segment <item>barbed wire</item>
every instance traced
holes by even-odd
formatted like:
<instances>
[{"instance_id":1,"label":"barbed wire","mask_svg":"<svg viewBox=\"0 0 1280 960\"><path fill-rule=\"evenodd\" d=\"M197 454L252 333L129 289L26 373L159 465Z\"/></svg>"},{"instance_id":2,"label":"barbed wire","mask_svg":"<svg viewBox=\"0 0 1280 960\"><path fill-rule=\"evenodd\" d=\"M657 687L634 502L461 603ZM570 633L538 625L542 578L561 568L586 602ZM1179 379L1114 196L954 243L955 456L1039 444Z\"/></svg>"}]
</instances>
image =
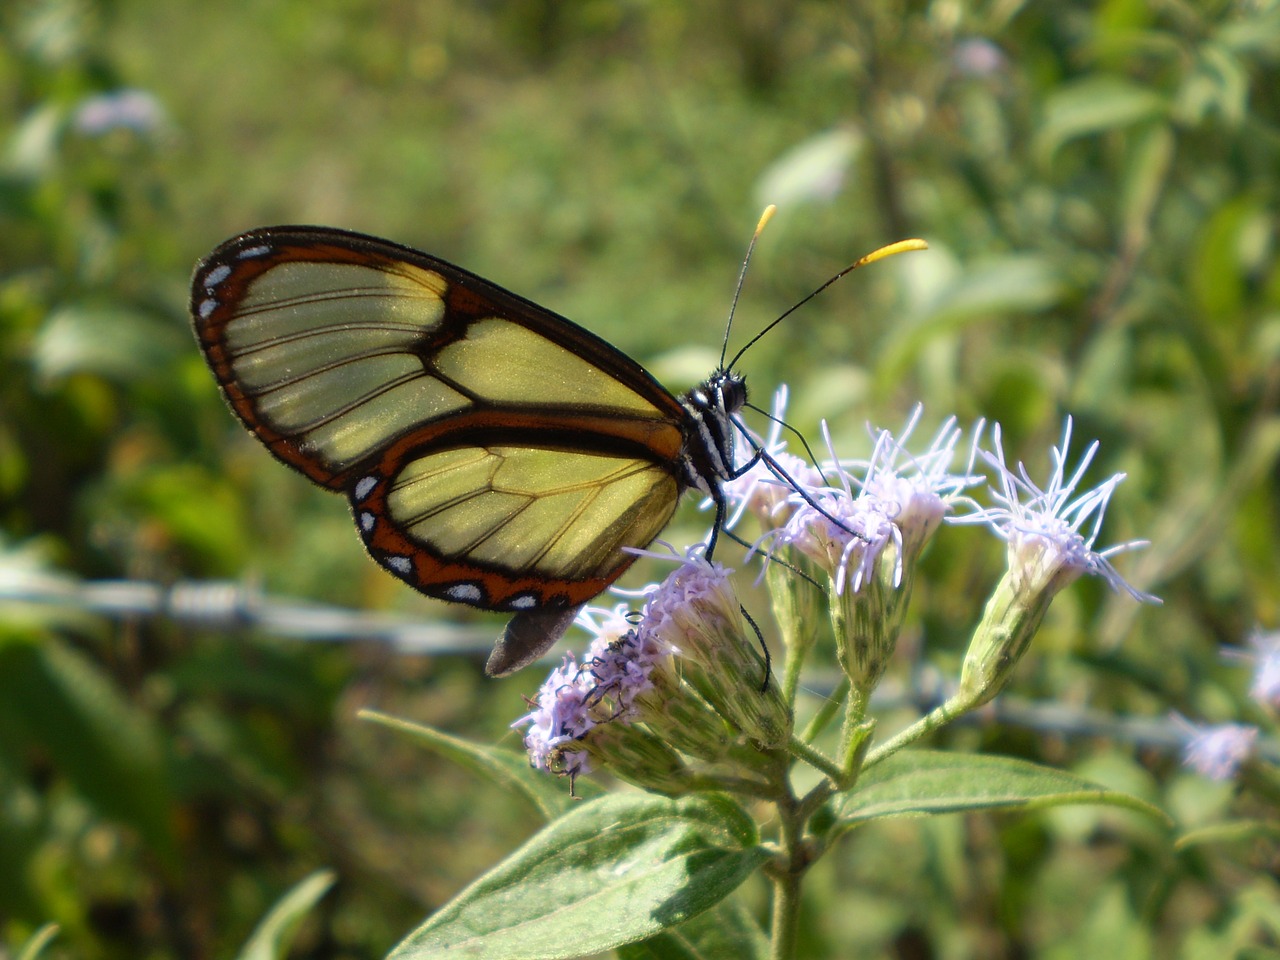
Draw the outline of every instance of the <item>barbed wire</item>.
<instances>
[{"instance_id":1,"label":"barbed wire","mask_svg":"<svg viewBox=\"0 0 1280 960\"><path fill-rule=\"evenodd\" d=\"M169 584L130 580L85 581L48 572L0 570L0 604L51 607L113 620L161 619L203 630L248 630L304 642L379 642L400 654L413 655L486 657L497 633L497 625L467 625L387 613L371 613L334 605L273 596L244 581L179 581ZM1122 717L1084 707L1024 699L1006 694L962 720L968 723L993 723L1071 738L1107 738L1166 753L1177 754L1186 746L1186 734L1167 717ZM871 704L877 710L911 708L923 714L944 701L956 686L934 667L920 663L907 681L888 680L877 689ZM1256 745L1258 756L1280 764L1280 741L1260 738ZM805 685L808 691L821 697L836 687L836 676L817 676Z\"/></svg>"},{"instance_id":2,"label":"barbed wire","mask_svg":"<svg viewBox=\"0 0 1280 960\"><path fill-rule=\"evenodd\" d=\"M117 620L159 618L205 630L242 629L309 642L339 642L366 640L384 643L400 654L479 655L492 646L498 627L464 625L442 621L428 622L402 615L364 612L335 605L270 596L253 585L238 581L178 581L171 584L128 580L83 581L45 573L0 573L0 602L55 607Z\"/></svg>"}]
</instances>

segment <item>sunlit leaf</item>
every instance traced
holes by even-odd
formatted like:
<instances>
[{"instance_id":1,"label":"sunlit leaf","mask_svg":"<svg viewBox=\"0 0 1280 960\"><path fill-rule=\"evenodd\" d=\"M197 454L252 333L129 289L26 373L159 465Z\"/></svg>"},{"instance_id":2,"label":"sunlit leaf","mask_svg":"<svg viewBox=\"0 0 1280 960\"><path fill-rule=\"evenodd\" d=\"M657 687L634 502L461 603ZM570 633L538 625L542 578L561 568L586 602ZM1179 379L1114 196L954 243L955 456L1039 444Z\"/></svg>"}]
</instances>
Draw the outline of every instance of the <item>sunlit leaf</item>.
<instances>
[{"instance_id":1,"label":"sunlit leaf","mask_svg":"<svg viewBox=\"0 0 1280 960\"><path fill-rule=\"evenodd\" d=\"M314 906L333 884L336 875L333 871L321 870L311 874L288 891L272 908L259 924L238 955L238 960L285 960L292 940L299 926Z\"/></svg>"},{"instance_id":2,"label":"sunlit leaf","mask_svg":"<svg viewBox=\"0 0 1280 960\"><path fill-rule=\"evenodd\" d=\"M1058 302L1065 295L1066 287L1060 274L1047 259L1033 255L1012 255L975 264L956 272L949 282L940 282L934 290L932 299L895 326L886 338L876 372L879 383L891 383L901 379L923 349L941 335L957 331L971 324L989 324L1006 315L1040 312ZM910 258L922 260L931 255L925 252Z\"/></svg>"},{"instance_id":3,"label":"sunlit leaf","mask_svg":"<svg viewBox=\"0 0 1280 960\"><path fill-rule=\"evenodd\" d=\"M886 817L937 814L979 810L1012 809L1032 810L1071 804L1105 804L1128 808L1169 823L1169 818L1162 811L1137 797L1111 790L1055 768L1006 757L923 750L901 750L865 772L853 792L843 797L838 806L838 816L845 826Z\"/></svg>"},{"instance_id":4,"label":"sunlit leaf","mask_svg":"<svg viewBox=\"0 0 1280 960\"><path fill-rule=\"evenodd\" d=\"M702 795L673 800L646 795L615 794L584 803L549 825L510 857L457 896L402 942L389 956L395 960L472 957L490 960L531 960L576 957L639 941L692 919L730 894L770 856L758 846L755 824L742 808L726 796Z\"/></svg>"},{"instance_id":5,"label":"sunlit leaf","mask_svg":"<svg viewBox=\"0 0 1280 960\"><path fill-rule=\"evenodd\" d=\"M154 374L173 356L183 342L179 331L159 323L156 319L121 306L80 304L64 307L47 317L34 346L34 360L37 373L47 384L77 373L90 373L110 379L127 381Z\"/></svg>"},{"instance_id":6,"label":"sunlit leaf","mask_svg":"<svg viewBox=\"0 0 1280 960\"><path fill-rule=\"evenodd\" d=\"M769 941L748 909L736 897L722 901L713 908L682 924L639 942L622 946L617 949L619 960L719 960L726 957L735 960L764 960L769 954Z\"/></svg>"},{"instance_id":7,"label":"sunlit leaf","mask_svg":"<svg viewBox=\"0 0 1280 960\"><path fill-rule=\"evenodd\" d=\"M1164 115L1168 110L1168 99L1155 88L1119 76L1090 75L1054 90L1044 103L1042 120L1035 136L1035 154L1047 163L1063 145L1072 140L1112 130L1125 128Z\"/></svg>"},{"instance_id":8,"label":"sunlit leaf","mask_svg":"<svg viewBox=\"0 0 1280 960\"><path fill-rule=\"evenodd\" d=\"M526 755L509 749L474 743L422 724L390 716L374 710L365 709L360 712L361 717L406 735L441 756L454 762L503 789L519 791L540 812L545 820L551 820L581 803L570 794L569 781L531 768ZM582 799L590 799L601 794L600 788L590 781L579 779L574 786L574 792Z\"/></svg>"},{"instance_id":9,"label":"sunlit leaf","mask_svg":"<svg viewBox=\"0 0 1280 960\"><path fill-rule=\"evenodd\" d=\"M784 210L790 205L802 202L829 202L837 196L844 185L848 170L855 160L862 143L862 136L852 128L841 127L814 135L793 147L771 164L760 176L754 191L758 205L776 204Z\"/></svg>"},{"instance_id":10,"label":"sunlit leaf","mask_svg":"<svg viewBox=\"0 0 1280 960\"><path fill-rule=\"evenodd\" d=\"M47 946L56 938L60 930L59 925L50 923L41 926L19 950L16 956L16 960L36 960Z\"/></svg>"}]
</instances>

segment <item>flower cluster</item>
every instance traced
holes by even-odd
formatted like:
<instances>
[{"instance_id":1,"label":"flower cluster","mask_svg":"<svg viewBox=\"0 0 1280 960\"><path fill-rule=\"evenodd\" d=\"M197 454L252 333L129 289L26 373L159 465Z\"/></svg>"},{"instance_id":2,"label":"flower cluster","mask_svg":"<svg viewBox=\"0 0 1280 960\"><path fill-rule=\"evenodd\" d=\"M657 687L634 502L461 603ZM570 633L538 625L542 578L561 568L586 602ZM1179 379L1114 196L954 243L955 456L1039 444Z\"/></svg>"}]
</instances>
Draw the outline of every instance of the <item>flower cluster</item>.
<instances>
[{"instance_id":1,"label":"flower cluster","mask_svg":"<svg viewBox=\"0 0 1280 960\"><path fill-rule=\"evenodd\" d=\"M620 777L670 794L708 784L708 769L764 789L771 753L791 747L792 668L815 641L822 606L848 683L855 724L891 659L903 624L920 557L945 523L983 526L1006 543L1008 567L972 637L949 716L981 706L1003 689L1057 593L1086 573L1139 601L1159 602L1124 581L1110 559L1143 544L1137 540L1098 550L1096 544L1105 510L1124 474L1116 474L1089 490L1081 486L1099 446L1094 442L1072 467L1069 458L1072 424L1068 418L1060 445L1052 448L1049 482L1039 486L1022 464L1008 465L999 424L992 426L989 448L981 443L985 425L979 423L961 460L963 433L954 418L945 421L921 453L908 448L922 415L918 407L898 436L887 430L870 431L870 455L858 461L839 458L825 422L822 427L828 458L817 464L789 452L781 436L786 393L779 391L768 436L742 438L741 462L754 458L753 468L723 486L732 528L749 512L764 529L751 551L763 554L773 602L788 654L788 684L771 683L763 639L735 596L726 570L694 553L660 585L647 591L642 613L589 610L579 622L596 636L581 665L570 657L546 680L533 711L520 720L534 766L573 776L604 765ZM969 492L986 480L992 506L981 506Z\"/></svg>"},{"instance_id":2,"label":"flower cluster","mask_svg":"<svg viewBox=\"0 0 1280 960\"><path fill-rule=\"evenodd\" d=\"M531 711L512 725L526 728L525 743L533 766L572 777L603 766L621 778L658 792L675 794L700 786L718 786L732 781L736 786L764 790L765 755L787 741L789 716L775 688L760 691L759 683L745 696L746 677L766 677L764 658L753 647L726 569L693 554L648 594L642 615L633 618L623 606L610 611L586 607L577 622L595 635L581 665L568 656L543 685ZM688 759L702 762L697 770L689 766Z\"/></svg>"}]
</instances>

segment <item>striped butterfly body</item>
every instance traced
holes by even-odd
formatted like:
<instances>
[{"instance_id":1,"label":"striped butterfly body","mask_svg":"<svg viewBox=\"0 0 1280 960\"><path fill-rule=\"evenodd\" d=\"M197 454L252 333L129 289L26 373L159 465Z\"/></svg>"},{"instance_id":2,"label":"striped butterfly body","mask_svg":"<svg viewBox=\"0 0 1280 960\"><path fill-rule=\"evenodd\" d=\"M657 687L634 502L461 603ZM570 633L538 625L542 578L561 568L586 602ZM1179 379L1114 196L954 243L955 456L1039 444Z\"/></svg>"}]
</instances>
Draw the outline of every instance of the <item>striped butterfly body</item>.
<instances>
[{"instance_id":1,"label":"striped butterfly body","mask_svg":"<svg viewBox=\"0 0 1280 960\"><path fill-rule=\"evenodd\" d=\"M504 676L538 659L564 632L580 607L615 581L635 559L622 548L647 546L671 519L682 491L694 488L711 497L718 511L712 540L725 511L720 484L735 475L732 416L747 400L744 379L723 367L681 399L672 395L635 361L572 322L449 263L392 242L330 228L286 226L257 229L226 241L196 266L190 308L198 341L231 409L272 454L323 487L347 494L359 534L373 560L425 595L514 615L485 665L489 675Z\"/></svg>"}]
</instances>

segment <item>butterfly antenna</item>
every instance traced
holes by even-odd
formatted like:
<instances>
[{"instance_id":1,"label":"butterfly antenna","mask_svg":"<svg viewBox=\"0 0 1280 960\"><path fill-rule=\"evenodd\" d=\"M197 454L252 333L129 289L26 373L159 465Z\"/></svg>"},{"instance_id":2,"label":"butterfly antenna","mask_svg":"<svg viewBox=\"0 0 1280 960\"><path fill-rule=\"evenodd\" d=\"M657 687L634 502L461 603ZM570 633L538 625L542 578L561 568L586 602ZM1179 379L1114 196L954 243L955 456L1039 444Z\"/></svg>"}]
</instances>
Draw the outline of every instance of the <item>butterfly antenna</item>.
<instances>
[{"instance_id":1,"label":"butterfly antenna","mask_svg":"<svg viewBox=\"0 0 1280 960\"><path fill-rule=\"evenodd\" d=\"M811 447L803 433L791 424L767 411L751 403L745 403L745 408L751 410L783 428L796 438L804 450L810 464L814 466L823 477L825 483L826 477Z\"/></svg>"},{"instance_id":2,"label":"butterfly antenna","mask_svg":"<svg viewBox=\"0 0 1280 960\"><path fill-rule=\"evenodd\" d=\"M795 304L766 326L738 351L728 365L729 369L734 367L743 354L766 334L790 315L848 274L860 267L870 264L902 252L927 249L927 243L921 239L907 239L884 246L860 258L833 276Z\"/></svg>"},{"instance_id":3,"label":"butterfly antenna","mask_svg":"<svg viewBox=\"0 0 1280 960\"><path fill-rule=\"evenodd\" d=\"M758 239L766 225L776 211L776 205L770 204L764 210L759 220L751 239L745 256L742 265L732 301L725 329L720 360L720 368L724 369L724 360L727 350L732 323L744 284L748 266Z\"/></svg>"}]
</instances>

